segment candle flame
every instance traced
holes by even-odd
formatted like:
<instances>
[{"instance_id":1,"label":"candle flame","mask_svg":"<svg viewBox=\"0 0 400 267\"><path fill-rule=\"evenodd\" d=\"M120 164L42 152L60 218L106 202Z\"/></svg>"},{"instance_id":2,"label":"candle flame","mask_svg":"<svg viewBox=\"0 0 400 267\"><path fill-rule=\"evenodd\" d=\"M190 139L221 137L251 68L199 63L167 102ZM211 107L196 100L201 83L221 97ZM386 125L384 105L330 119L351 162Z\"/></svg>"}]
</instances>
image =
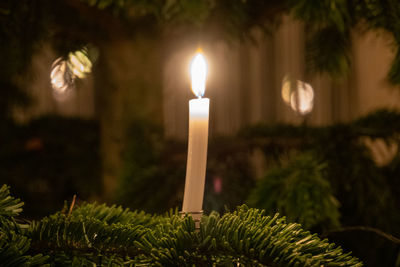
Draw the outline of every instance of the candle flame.
<instances>
[{"instance_id":1,"label":"candle flame","mask_svg":"<svg viewBox=\"0 0 400 267\"><path fill-rule=\"evenodd\" d=\"M203 55L200 50L198 50L192 61L190 66L191 80L191 87L193 92L196 96L200 98L204 95L207 72L207 63Z\"/></svg>"}]
</instances>

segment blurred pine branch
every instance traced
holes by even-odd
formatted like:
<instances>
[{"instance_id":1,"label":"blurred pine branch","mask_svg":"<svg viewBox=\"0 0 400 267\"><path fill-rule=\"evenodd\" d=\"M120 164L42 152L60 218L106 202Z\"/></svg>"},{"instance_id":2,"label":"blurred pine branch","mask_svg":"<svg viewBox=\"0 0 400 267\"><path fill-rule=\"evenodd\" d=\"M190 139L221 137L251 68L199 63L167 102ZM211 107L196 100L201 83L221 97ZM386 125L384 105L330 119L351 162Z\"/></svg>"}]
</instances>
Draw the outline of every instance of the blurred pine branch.
<instances>
[{"instance_id":1,"label":"blurred pine branch","mask_svg":"<svg viewBox=\"0 0 400 267\"><path fill-rule=\"evenodd\" d=\"M258 184L251 193L248 201L249 205L271 211L275 211L280 213L286 215L289 221L295 221L301 223L307 230L317 226L323 229L331 229L339 226L339 203L334 196L330 183L326 176L326 164L319 162L312 153L304 153L294 156L286 166L276 167L270 170L260 179Z\"/></svg>"}]
</instances>

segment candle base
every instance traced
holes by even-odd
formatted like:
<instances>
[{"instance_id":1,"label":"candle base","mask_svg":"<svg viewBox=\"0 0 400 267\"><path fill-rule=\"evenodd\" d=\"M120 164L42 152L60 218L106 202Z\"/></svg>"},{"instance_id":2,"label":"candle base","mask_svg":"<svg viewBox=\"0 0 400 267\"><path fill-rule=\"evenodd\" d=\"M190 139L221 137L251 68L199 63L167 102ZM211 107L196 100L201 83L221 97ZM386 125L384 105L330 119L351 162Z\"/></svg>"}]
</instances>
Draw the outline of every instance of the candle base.
<instances>
[{"instance_id":1,"label":"candle base","mask_svg":"<svg viewBox=\"0 0 400 267\"><path fill-rule=\"evenodd\" d=\"M180 211L179 213L183 219L186 215L191 216L195 223L195 228L198 232L200 228L201 219L203 215L203 210L196 212L186 212Z\"/></svg>"}]
</instances>

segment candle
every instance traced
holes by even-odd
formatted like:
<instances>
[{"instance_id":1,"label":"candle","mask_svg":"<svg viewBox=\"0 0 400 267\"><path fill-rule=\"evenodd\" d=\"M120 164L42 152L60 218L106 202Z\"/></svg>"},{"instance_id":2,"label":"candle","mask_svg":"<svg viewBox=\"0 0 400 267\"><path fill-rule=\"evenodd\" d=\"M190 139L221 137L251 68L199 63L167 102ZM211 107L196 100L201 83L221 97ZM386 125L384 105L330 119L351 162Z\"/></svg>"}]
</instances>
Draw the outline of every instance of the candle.
<instances>
[{"instance_id":1,"label":"candle","mask_svg":"<svg viewBox=\"0 0 400 267\"><path fill-rule=\"evenodd\" d=\"M193 93L199 98L189 100L189 128L188 151L186 176L184 196L182 212L185 213L199 214L202 210L204 191L206 168L208 136L209 112L209 98L202 98L204 94L207 72L207 64L203 55L198 51L191 63L190 69L191 75L191 85Z\"/></svg>"}]
</instances>

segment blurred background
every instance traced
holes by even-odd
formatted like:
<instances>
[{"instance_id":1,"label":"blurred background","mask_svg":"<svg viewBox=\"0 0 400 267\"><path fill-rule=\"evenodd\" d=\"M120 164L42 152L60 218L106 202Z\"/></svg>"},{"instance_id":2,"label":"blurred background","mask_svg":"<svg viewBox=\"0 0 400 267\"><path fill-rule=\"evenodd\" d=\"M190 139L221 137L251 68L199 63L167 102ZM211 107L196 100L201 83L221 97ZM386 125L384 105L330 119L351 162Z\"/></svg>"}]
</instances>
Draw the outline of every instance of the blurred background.
<instances>
[{"instance_id":1,"label":"blurred background","mask_svg":"<svg viewBox=\"0 0 400 267\"><path fill-rule=\"evenodd\" d=\"M181 207L185 180L188 126L188 100L194 98L190 88L189 63L197 48L202 47L209 66L205 96L210 98L210 128L204 208L206 212L231 210L244 203L250 206L265 209L267 214L278 213L339 244L365 261L365 266L400 266L400 89L400 5L395 1L320 1L207 0L203 1L173 0L148 1L140 0L23 0L19 1L3 0L0 5L0 182L10 184L13 194L25 201L24 216L30 219L40 218L61 209L76 194L79 201L93 201L122 204L126 207L158 213Z\"/></svg>"}]
</instances>

